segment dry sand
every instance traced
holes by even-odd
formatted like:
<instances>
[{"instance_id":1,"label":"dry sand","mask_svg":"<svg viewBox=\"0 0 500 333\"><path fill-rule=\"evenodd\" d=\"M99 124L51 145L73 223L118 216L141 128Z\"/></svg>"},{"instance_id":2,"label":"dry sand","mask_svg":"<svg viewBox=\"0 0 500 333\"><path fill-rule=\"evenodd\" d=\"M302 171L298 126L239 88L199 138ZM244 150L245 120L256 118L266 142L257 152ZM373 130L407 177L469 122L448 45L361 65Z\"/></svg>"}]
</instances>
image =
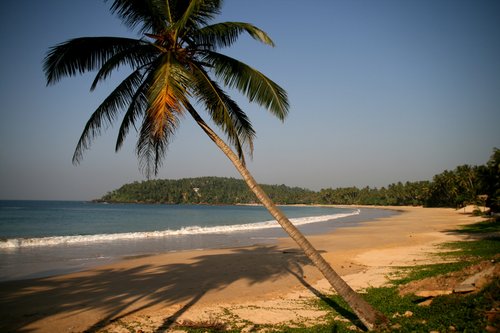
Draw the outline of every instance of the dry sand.
<instances>
[{"instance_id":1,"label":"dry sand","mask_svg":"<svg viewBox=\"0 0 500 333\"><path fill-rule=\"evenodd\" d=\"M252 324L313 323L320 322L325 313L310 305L309 301L322 293L332 293L327 283L290 240L284 238L275 246L259 246L240 248L183 252L154 256L132 258L110 265L67 275L31 280L0 283L0 332L128 332L132 329L148 332L162 332L174 330L176 322L218 321L240 324L242 328ZM380 286L388 281L387 276L394 267L426 263L437 259L430 256L438 244L459 239L463 236L453 232L458 225L476 222L479 218L464 214L463 210L410 207L396 207L402 214L366 223L356 227L337 229L333 233L308 237L313 244L352 287L358 290L371 286Z\"/></svg>"}]
</instances>

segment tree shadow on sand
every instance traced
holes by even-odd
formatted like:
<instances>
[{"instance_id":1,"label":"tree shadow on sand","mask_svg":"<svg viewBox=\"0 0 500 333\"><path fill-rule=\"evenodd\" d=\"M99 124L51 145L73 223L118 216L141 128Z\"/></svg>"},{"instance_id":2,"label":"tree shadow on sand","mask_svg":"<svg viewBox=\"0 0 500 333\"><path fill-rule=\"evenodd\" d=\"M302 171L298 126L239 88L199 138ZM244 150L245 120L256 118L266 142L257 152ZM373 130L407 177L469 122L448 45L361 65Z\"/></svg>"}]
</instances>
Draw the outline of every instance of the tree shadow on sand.
<instances>
[{"instance_id":1,"label":"tree shadow on sand","mask_svg":"<svg viewBox=\"0 0 500 333\"><path fill-rule=\"evenodd\" d=\"M352 323L359 329L363 331L368 330L352 310L350 310L347 304L342 305L338 303L333 299L322 293L311 285L304 279L303 275L303 269L301 265L292 263L289 268L290 269L289 273L294 276L302 285L314 295L324 302L328 306L340 315L347 319ZM336 327L334 325L333 329Z\"/></svg>"},{"instance_id":2,"label":"tree shadow on sand","mask_svg":"<svg viewBox=\"0 0 500 333\"><path fill-rule=\"evenodd\" d=\"M311 288L303 279L301 273L303 265L310 265L309 260L300 252L280 250L274 246L263 246L251 248L233 249L221 254L201 255L186 263L172 263L159 266L155 265L145 265L124 269L96 269L84 274L75 274L61 278L57 277L14 282L5 282L0 284L0 332L30 332L43 319L60 320L76 319L79 314L88 312L95 313L94 320L84 324L83 332L95 332L111 322L150 307L166 307L179 304L180 310L167 318L159 331L165 331L184 313L201 299L207 292L221 290L238 280L243 279L250 285L265 281L271 281L290 274L294 275L307 287Z\"/></svg>"}]
</instances>

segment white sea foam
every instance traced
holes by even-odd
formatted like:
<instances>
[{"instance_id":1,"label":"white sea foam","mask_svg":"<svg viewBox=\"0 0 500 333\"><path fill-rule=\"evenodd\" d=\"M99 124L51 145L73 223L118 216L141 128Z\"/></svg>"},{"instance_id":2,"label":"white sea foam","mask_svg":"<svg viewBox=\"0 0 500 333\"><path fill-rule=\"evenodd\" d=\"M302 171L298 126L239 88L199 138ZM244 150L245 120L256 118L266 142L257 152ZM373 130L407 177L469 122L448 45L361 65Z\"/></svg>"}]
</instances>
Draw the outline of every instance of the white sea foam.
<instances>
[{"instance_id":1,"label":"white sea foam","mask_svg":"<svg viewBox=\"0 0 500 333\"><path fill-rule=\"evenodd\" d=\"M111 234L78 235L72 236L59 236L32 238L17 238L0 240L0 250L5 250L28 247L52 246L102 242L121 240L137 240L151 238L160 238L172 236L198 235L213 234L224 234L237 232L261 230L280 227L274 219L270 221L244 224L206 227L194 226L185 227L177 230L170 230L143 232L117 233ZM360 214L360 209L352 212L339 214L316 216L298 218L290 219L293 224L297 226L327 221Z\"/></svg>"}]
</instances>

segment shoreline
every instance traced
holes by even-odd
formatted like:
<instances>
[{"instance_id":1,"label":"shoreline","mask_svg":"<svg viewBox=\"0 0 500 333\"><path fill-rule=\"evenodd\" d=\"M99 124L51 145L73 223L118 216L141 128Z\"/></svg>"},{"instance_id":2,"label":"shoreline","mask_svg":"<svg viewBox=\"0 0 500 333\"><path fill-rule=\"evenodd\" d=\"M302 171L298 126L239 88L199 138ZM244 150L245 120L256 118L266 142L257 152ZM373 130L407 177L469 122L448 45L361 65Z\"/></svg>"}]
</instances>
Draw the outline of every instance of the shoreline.
<instances>
[{"instance_id":1,"label":"shoreline","mask_svg":"<svg viewBox=\"0 0 500 333\"><path fill-rule=\"evenodd\" d=\"M268 244L276 244L279 237L288 237L278 224L268 216L264 216L257 222L247 222L201 227L196 226L183 228L152 231L86 235L77 235L34 238L11 239L0 245L0 282L38 278L66 274L86 270L120 261L124 257L133 257L139 255L167 253L203 249L216 249ZM372 220L377 217L394 213L380 209L361 209L348 208L341 211L334 207L307 207L326 210L322 211L306 211L309 213L293 213L287 210L297 207L285 207L285 214L292 214L292 220L305 235L324 234L334 229L352 225L364 220ZM234 223L239 221L239 215L232 213Z\"/></svg>"},{"instance_id":2,"label":"shoreline","mask_svg":"<svg viewBox=\"0 0 500 333\"><path fill-rule=\"evenodd\" d=\"M309 309L280 311L261 311L271 304L297 304L293 300L316 297L315 292L330 292L325 280L300 252L291 239L282 238L277 244L195 251L185 251L149 256L127 258L115 263L76 273L32 280L0 282L0 330L5 331L30 330L39 332L70 331L98 331L104 327L110 332L119 332L119 322L141 322L152 331L172 321L205 320L226 309L241 319L256 323L292 322L297 316L306 320L320 316ZM411 207L366 207L381 209L403 210L402 214L358 223L354 226L343 227L326 234L307 236L332 266L355 289L383 284L391 268L428 262L428 252L436 252L435 244L461 239L449 231L461 225L482 220L452 209Z\"/></svg>"}]
</instances>

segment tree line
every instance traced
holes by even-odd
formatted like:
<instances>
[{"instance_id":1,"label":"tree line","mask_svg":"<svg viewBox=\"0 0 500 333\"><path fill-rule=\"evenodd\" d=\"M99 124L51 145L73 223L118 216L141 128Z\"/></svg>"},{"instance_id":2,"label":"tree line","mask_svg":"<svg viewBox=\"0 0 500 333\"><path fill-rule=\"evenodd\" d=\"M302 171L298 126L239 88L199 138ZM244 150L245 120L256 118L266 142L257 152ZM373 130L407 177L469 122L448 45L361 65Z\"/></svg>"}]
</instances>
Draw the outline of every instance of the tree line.
<instances>
[{"instance_id":1,"label":"tree line","mask_svg":"<svg viewBox=\"0 0 500 333\"><path fill-rule=\"evenodd\" d=\"M398 182L379 188L366 187L362 188L354 187L347 187L322 189L318 192L298 187L291 187L284 185L261 185L273 200L279 204L328 204L351 205L388 205L399 206L406 205L434 207L449 207L458 208L470 204L485 205L495 212L499 212L500 202L500 150L495 148L488 162L484 165L479 166L461 165L452 170L446 170L434 176L432 181ZM201 177L176 180L151 180L127 184L116 190L106 194L97 201L116 202L127 202L181 204L253 204L258 202L254 195L242 180L232 178L210 177Z\"/></svg>"}]
</instances>

